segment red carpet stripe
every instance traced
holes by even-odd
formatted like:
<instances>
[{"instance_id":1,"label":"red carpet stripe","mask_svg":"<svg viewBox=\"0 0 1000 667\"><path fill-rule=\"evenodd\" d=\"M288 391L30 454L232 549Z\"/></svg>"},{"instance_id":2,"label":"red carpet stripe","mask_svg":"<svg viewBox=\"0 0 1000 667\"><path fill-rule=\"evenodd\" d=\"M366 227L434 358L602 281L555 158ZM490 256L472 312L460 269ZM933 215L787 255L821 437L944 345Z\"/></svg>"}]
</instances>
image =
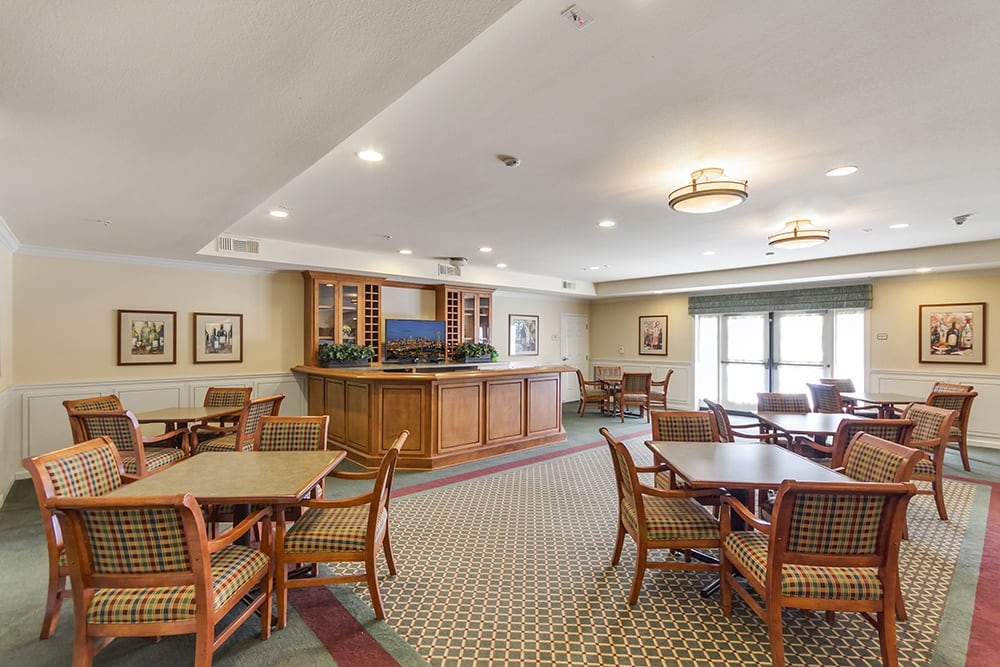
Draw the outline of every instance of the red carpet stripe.
<instances>
[{"instance_id":1,"label":"red carpet stripe","mask_svg":"<svg viewBox=\"0 0 1000 667\"><path fill-rule=\"evenodd\" d=\"M341 604L326 586L309 587L288 591L289 601L309 628L329 652L340 667L386 667L398 665L397 661L385 650Z\"/></svg>"},{"instance_id":2,"label":"red carpet stripe","mask_svg":"<svg viewBox=\"0 0 1000 667\"><path fill-rule=\"evenodd\" d=\"M970 631L970 637L966 657L966 665L986 665L997 664L996 646L997 630L1000 626L1000 564L1000 484L977 481L976 483L987 485L992 489L987 517L984 541L976 592L976 597Z\"/></svg>"}]
</instances>

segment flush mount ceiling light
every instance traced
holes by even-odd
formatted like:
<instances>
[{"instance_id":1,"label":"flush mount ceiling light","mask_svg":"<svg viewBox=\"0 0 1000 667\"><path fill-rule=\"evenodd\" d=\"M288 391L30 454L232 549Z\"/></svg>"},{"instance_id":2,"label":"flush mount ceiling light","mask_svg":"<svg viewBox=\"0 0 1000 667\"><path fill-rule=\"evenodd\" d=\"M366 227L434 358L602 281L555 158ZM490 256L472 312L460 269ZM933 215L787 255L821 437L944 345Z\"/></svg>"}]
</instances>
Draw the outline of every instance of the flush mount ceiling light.
<instances>
[{"instance_id":1,"label":"flush mount ceiling light","mask_svg":"<svg viewBox=\"0 0 1000 667\"><path fill-rule=\"evenodd\" d=\"M379 152L375 150L371 149L366 149L360 151L356 153L357 157L365 161L372 162L378 162L383 160L383 155Z\"/></svg>"},{"instance_id":2,"label":"flush mount ceiling light","mask_svg":"<svg viewBox=\"0 0 1000 667\"><path fill-rule=\"evenodd\" d=\"M728 209L742 203L748 196L748 182L728 179L721 168L704 168L691 173L691 183L675 190L670 193L668 201L670 207L675 210L687 213L712 213Z\"/></svg>"},{"instance_id":3,"label":"flush mount ceiling light","mask_svg":"<svg viewBox=\"0 0 1000 667\"><path fill-rule=\"evenodd\" d=\"M289 209L285 207L269 210L269 215L276 218L287 218L289 215Z\"/></svg>"},{"instance_id":4,"label":"flush mount ceiling light","mask_svg":"<svg viewBox=\"0 0 1000 667\"><path fill-rule=\"evenodd\" d=\"M793 220L785 223L785 228L780 232L768 236L769 245L773 247L794 249L801 248L806 248L819 245L829 240L830 236L830 230L814 226L810 220Z\"/></svg>"},{"instance_id":5,"label":"flush mount ceiling light","mask_svg":"<svg viewBox=\"0 0 1000 667\"><path fill-rule=\"evenodd\" d=\"M835 167L825 172L825 175L832 177L839 177L851 175L858 171L858 167L854 165L845 165L841 166Z\"/></svg>"}]
</instances>

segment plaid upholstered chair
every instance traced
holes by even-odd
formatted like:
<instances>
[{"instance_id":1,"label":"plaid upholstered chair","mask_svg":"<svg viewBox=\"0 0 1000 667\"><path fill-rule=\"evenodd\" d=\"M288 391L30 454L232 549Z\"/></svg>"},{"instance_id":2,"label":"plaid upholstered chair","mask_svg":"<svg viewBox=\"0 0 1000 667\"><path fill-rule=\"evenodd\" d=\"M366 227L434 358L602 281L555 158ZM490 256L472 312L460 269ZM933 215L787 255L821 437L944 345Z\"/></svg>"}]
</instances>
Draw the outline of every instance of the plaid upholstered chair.
<instances>
[{"instance_id":1,"label":"plaid upholstered chair","mask_svg":"<svg viewBox=\"0 0 1000 667\"><path fill-rule=\"evenodd\" d=\"M720 573L721 577L721 604L724 616L731 617L733 590L767 624L773 667L785 666L781 611L785 607L815 610L860 612L877 628L883 665L894 667L898 664L896 640L896 599L898 595L898 553L906 507L917 488L911 483L805 482L786 480L778 489L771 523L763 521L732 497L725 497L721 521ZM731 512L735 512L753 530L733 531ZM904 467L907 460L899 456L897 466Z\"/></svg>"},{"instance_id":2,"label":"plaid upholstered chair","mask_svg":"<svg viewBox=\"0 0 1000 667\"><path fill-rule=\"evenodd\" d=\"M633 607L637 602L646 569L657 569L718 571L718 564L691 560L692 550L719 547L719 522L696 500L718 495L718 491L708 491L654 488L642 485L637 474L641 472L657 472L659 468L637 467L626 446L614 438L606 428L601 428L600 432L606 440L611 451L618 496L618 516L616 540L611 566L617 566L620 561L626 533L630 536L636 545L636 564L628 604ZM649 561L649 552L658 549L683 551L686 557L682 561L669 558L663 561Z\"/></svg>"},{"instance_id":3,"label":"plaid upholstered chair","mask_svg":"<svg viewBox=\"0 0 1000 667\"><path fill-rule=\"evenodd\" d=\"M144 436L135 415L130 411L92 411L80 412L71 409L70 418L76 420L86 440L108 436L121 454L126 475L142 477L178 462L189 456L189 432L184 429L178 429L155 436Z\"/></svg>"},{"instance_id":4,"label":"plaid upholstered chair","mask_svg":"<svg viewBox=\"0 0 1000 667\"><path fill-rule=\"evenodd\" d=\"M332 476L351 479L376 479L372 492L350 498L333 500L314 499L301 502L302 514L287 530L281 516L277 518L276 562L277 626L282 629L287 624L287 590L292 588L367 581L376 618L385 619L374 558L379 550L383 551L390 575L397 574L390 543L390 525L389 507L392 483L399 454L410 432L404 429L384 456L377 471L361 472L334 472ZM363 562L364 574L344 574L289 580L288 565L333 562Z\"/></svg>"},{"instance_id":5,"label":"plaid upholstered chair","mask_svg":"<svg viewBox=\"0 0 1000 667\"><path fill-rule=\"evenodd\" d=\"M648 424L650 420L650 403L651 373L623 373L619 391L616 397L616 406L623 422L628 406L638 406L640 410L640 416L645 416Z\"/></svg>"},{"instance_id":6,"label":"plaid upholstered chair","mask_svg":"<svg viewBox=\"0 0 1000 667\"><path fill-rule=\"evenodd\" d=\"M577 368L576 373L579 385L580 401L578 413L582 417L584 414L586 406L592 404L600 406L602 412L607 411L607 403L610 397L609 393L605 388L603 383L597 380L591 381L586 381L581 370Z\"/></svg>"},{"instance_id":7,"label":"plaid upholstered chair","mask_svg":"<svg viewBox=\"0 0 1000 667\"><path fill-rule=\"evenodd\" d=\"M731 421L728 413L724 406L709 399L702 399L715 419L720 441L725 442L735 442L737 438L762 442L774 442L777 434L766 432L769 428L762 422L758 421L750 422L744 421L734 425ZM743 429L756 429L753 431L748 431Z\"/></svg>"},{"instance_id":8,"label":"plaid upholstered chair","mask_svg":"<svg viewBox=\"0 0 1000 667\"><path fill-rule=\"evenodd\" d=\"M807 413L811 411L808 399L806 394L765 392L757 393L757 410L761 412L794 413Z\"/></svg>"},{"instance_id":9,"label":"plaid upholstered chair","mask_svg":"<svg viewBox=\"0 0 1000 667\"><path fill-rule=\"evenodd\" d=\"M841 395L847 393L854 393L856 390L853 380L848 378L820 378L818 383L834 386ZM863 416L875 418L879 416L878 411L870 408L859 408L856 400L841 396L842 403L846 411Z\"/></svg>"},{"instance_id":10,"label":"plaid upholstered chair","mask_svg":"<svg viewBox=\"0 0 1000 667\"><path fill-rule=\"evenodd\" d=\"M63 401L69 417L71 432L74 444L82 443L88 439L79 423L79 419L73 417L73 413L96 411L106 412L124 410L123 406L116 395L108 395Z\"/></svg>"},{"instance_id":11,"label":"plaid upholstered chair","mask_svg":"<svg viewBox=\"0 0 1000 667\"><path fill-rule=\"evenodd\" d=\"M209 387L206 392L203 402L203 407L244 407L249 403L252 392L252 387ZM226 417L218 420L216 423L221 426L225 426L227 423L231 424L236 422L236 417Z\"/></svg>"},{"instance_id":12,"label":"plaid upholstered chair","mask_svg":"<svg viewBox=\"0 0 1000 667\"><path fill-rule=\"evenodd\" d=\"M63 599L67 596L66 582L70 573L61 529L55 516L47 506L49 500L57 497L100 496L123 485L123 466L120 454L108 437L102 437L52 452L23 460L23 465L31 475L42 517L48 555L49 572L46 602L40 639L48 639L56 627Z\"/></svg>"},{"instance_id":13,"label":"plaid upholstered chair","mask_svg":"<svg viewBox=\"0 0 1000 667\"><path fill-rule=\"evenodd\" d=\"M265 416L273 416L278 414L284 395L282 394L250 400L244 407L243 411L235 424L231 426L198 425L193 432L196 443L192 448L194 454L210 451L224 452L241 451L250 451L254 449L254 442L260 419Z\"/></svg>"},{"instance_id":14,"label":"plaid upholstered chair","mask_svg":"<svg viewBox=\"0 0 1000 667\"><path fill-rule=\"evenodd\" d=\"M664 411L652 413L652 440L661 441L704 442L720 442L720 436L715 419L712 413L701 411ZM654 483L656 487L669 489L678 488L679 484L672 471L662 471L655 474ZM654 451L654 463L659 466L666 462ZM717 496L710 504L718 504Z\"/></svg>"},{"instance_id":15,"label":"plaid upholstered chair","mask_svg":"<svg viewBox=\"0 0 1000 667\"><path fill-rule=\"evenodd\" d=\"M918 462L913 475L914 480L931 482L931 490L921 489L917 493L934 495L940 519L948 520L943 491L943 464L946 446L951 428L957 415L956 411L922 404L909 404L903 412L903 418L914 421L914 426L908 446L924 451L925 457Z\"/></svg>"},{"instance_id":16,"label":"plaid upholstered chair","mask_svg":"<svg viewBox=\"0 0 1000 667\"><path fill-rule=\"evenodd\" d=\"M817 459L821 460L826 459L830 467L838 468L844 465L844 456L850 443L856 435L863 432L891 442L904 445L908 443L914 424L910 419L858 419L856 420L846 420L840 423L830 445L823 444L804 438L796 440L795 445L797 452L802 453L802 449L807 449L817 453Z\"/></svg>"},{"instance_id":17,"label":"plaid upholstered chair","mask_svg":"<svg viewBox=\"0 0 1000 667\"><path fill-rule=\"evenodd\" d=\"M967 441L968 425L972 404L978 393L973 391L961 392L954 389L932 391L925 401L925 405L956 411L956 417L950 429L946 444L955 444L959 450L963 466L966 471L970 470ZM964 385L947 385L954 387L960 387Z\"/></svg>"},{"instance_id":18,"label":"plaid upholstered chair","mask_svg":"<svg viewBox=\"0 0 1000 667\"><path fill-rule=\"evenodd\" d=\"M974 391L974 386L954 383L949 383L937 381L933 385L931 391L934 392L952 392L965 393Z\"/></svg>"},{"instance_id":19,"label":"plaid upholstered chair","mask_svg":"<svg viewBox=\"0 0 1000 667\"><path fill-rule=\"evenodd\" d=\"M845 412L845 407L839 391L835 386L826 384L806 383L812 398L813 411L820 413L841 413Z\"/></svg>"},{"instance_id":20,"label":"plaid upholstered chair","mask_svg":"<svg viewBox=\"0 0 1000 667\"><path fill-rule=\"evenodd\" d=\"M650 407L664 410L668 409L667 404L668 386L675 369L669 369L662 381L652 381L650 387Z\"/></svg>"},{"instance_id":21,"label":"plaid upholstered chair","mask_svg":"<svg viewBox=\"0 0 1000 667\"><path fill-rule=\"evenodd\" d=\"M117 636L144 637L195 633L194 666L211 666L214 651L244 623L259 611L261 639L269 639L271 626L270 507L256 513L219 539L208 541L199 503L189 494L162 497L110 498L57 498L51 501L66 537L74 599L74 665L91 665L93 656ZM239 545L234 542L260 520L266 524L260 549ZM250 602L217 634L216 625L244 598Z\"/></svg>"}]
</instances>

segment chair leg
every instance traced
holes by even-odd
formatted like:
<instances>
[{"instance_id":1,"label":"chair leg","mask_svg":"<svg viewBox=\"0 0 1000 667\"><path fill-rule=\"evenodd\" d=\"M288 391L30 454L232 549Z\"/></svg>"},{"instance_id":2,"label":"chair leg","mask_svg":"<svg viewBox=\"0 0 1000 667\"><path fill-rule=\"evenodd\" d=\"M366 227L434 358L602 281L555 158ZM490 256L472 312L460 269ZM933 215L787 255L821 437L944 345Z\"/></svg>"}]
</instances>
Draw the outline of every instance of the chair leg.
<instances>
[{"instance_id":1,"label":"chair leg","mask_svg":"<svg viewBox=\"0 0 1000 667\"><path fill-rule=\"evenodd\" d=\"M965 436L964 432L958 442L963 467L965 471L971 471L970 463L968 454L966 434Z\"/></svg>"},{"instance_id":2,"label":"chair leg","mask_svg":"<svg viewBox=\"0 0 1000 667\"><path fill-rule=\"evenodd\" d=\"M724 549L720 549L719 552L719 577L720 603L724 617L730 618L732 610L732 596L731 579L732 567L726 558Z\"/></svg>"},{"instance_id":3,"label":"chair leg","mask_svg":"<svg viewBox=\"0 0 1000 667\"><path fill-rule=\"evenodd\" d=\"M933 491L940 519L944 521L948 520L948 516L943 495L943 483L940 481L934 481L932 484Z\"/></svg>"},{"instance_id":4,"label":"chair leg","mask_svg":"<svg viewBox=\"0 0 1000 667\"><path fill-rule=\"evenodd\" d=\"M275 595L277 599L277 625L278 629L286 628L287 620L288 591L287 586L288 572L287 565L283 560L279 559L274 563L275 571Z\"/></svg>"},{"instance_id":5,"label":"chair leg","mask_svg":"<svg viewBox=\"0 0 1000 667\"><path fill-rule=\"evenodd\" d=\"M628 602L629 606L635 606L637 603L646 567L647 553L643 550L638 550L636 557L636 566L632 585Z\"/></svg>"},{"instance_id":6,"label":"chair leg","mask_svg":"<svg viewBox=\"0 0 1000 667\"><path fill-rule=\"evenodd\" d=\"M895 614L890 609L890 613L880 612L876 615L876 622L879 638L882 661L883 667L898 667L896 628L895 624L896 620Z\"/></svg>"},{"instance_id":7,"label":"chair leg","mask_svg":"<svg viewBox=\"0 0 1000 667\"><path fill-rule=\"evenodd\" d=\"M625 529L619 517L615 548L613 554L611 563L612 567L616 566L619 564L624 542Z\"/></svg>"},{"instance_id":8,"label":"chair leg","mask_svg":"<svg viewBox=\"0 0 1000 667\"><path fill-rule=\"evenodd\" d=\"M40 639L44 640L49 638L55 630L60 613L62 603L66 590L66 576L59 573L57 565L50 563L49 579L45 611L40 634Z\"/></svg>"},{"instance_id":9,"label":"chair leg","mask_svg":"<svg viewBox=\"0 0 1000 667\"><path fill-rule=\"evenodd\" d=\"M781 608L779 604L768 603L766 609L767 620L769 638L772 657L772 667L784 667L785 663L785 659L783 647L783 638L782 627Z\"/></svg>"},{"instance_id":10,"label":"chair leg","mask_svg":"<svg viewBox=\"0 0 1000 667\"><path fill-rule=\"evenodd\" d=\"M365 563L366 577L376 618L380 620L384 620L385 616L379 589L377 573L375 567L374 554Z\"/></svg>"},{"instance_id":11,"label":"chair leg","mask_svg":"<svg viewBox=\"0 0 1000 667\"><path fill-rule=\"evenodd\" d=\"M213 657L214 627L209 624L206 630L196 632L196 640L194 660L195 667L211 667Z\"/></svg>"},{"instance_id":12,"label":"chair leg","mask_svg":"<svg viewBox=\"0 0 1000 667\"><path fill-rule=\"evenodd\" d=\"M382 542L382 546L389 571L392 576L396 576L396 568L393 557L391 548L388 523L387 524Z\"/></svg>"},{"instance_id":13,"label":"chair leg","mask_svg":"<svg viewBox=\"0 0 1000 667\"><path fill-rule=\"evenodd\" d=\"M908 619L907 613L905 609L905 602L901 590L901 583L897 578L897 591L895 605L896 619L901 622L906 622Z\"/></svg>"}]
</instances>

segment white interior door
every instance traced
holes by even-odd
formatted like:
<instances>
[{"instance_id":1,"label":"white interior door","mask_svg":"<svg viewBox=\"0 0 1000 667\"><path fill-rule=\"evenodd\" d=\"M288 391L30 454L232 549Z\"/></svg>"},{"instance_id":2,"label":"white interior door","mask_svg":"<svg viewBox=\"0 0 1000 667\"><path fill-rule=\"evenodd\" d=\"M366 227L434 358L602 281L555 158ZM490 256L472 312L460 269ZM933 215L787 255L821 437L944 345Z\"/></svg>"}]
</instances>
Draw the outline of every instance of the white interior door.
<instances>
[{"instance_id":1,"label":"white interior door","mask_svg":"<svg viewBox=\"0 0 1000 667\"><path fill-rule=\"evenodd\" d=\"M586 315L562 313L561 318L560 339L561 359L565 364L580 369L586 378L590 376L589 361L589 317ZM563 373L562 382L562 402L578 401L580 399L579 386L575 373Z\"/></svg>"}]
</instances>

